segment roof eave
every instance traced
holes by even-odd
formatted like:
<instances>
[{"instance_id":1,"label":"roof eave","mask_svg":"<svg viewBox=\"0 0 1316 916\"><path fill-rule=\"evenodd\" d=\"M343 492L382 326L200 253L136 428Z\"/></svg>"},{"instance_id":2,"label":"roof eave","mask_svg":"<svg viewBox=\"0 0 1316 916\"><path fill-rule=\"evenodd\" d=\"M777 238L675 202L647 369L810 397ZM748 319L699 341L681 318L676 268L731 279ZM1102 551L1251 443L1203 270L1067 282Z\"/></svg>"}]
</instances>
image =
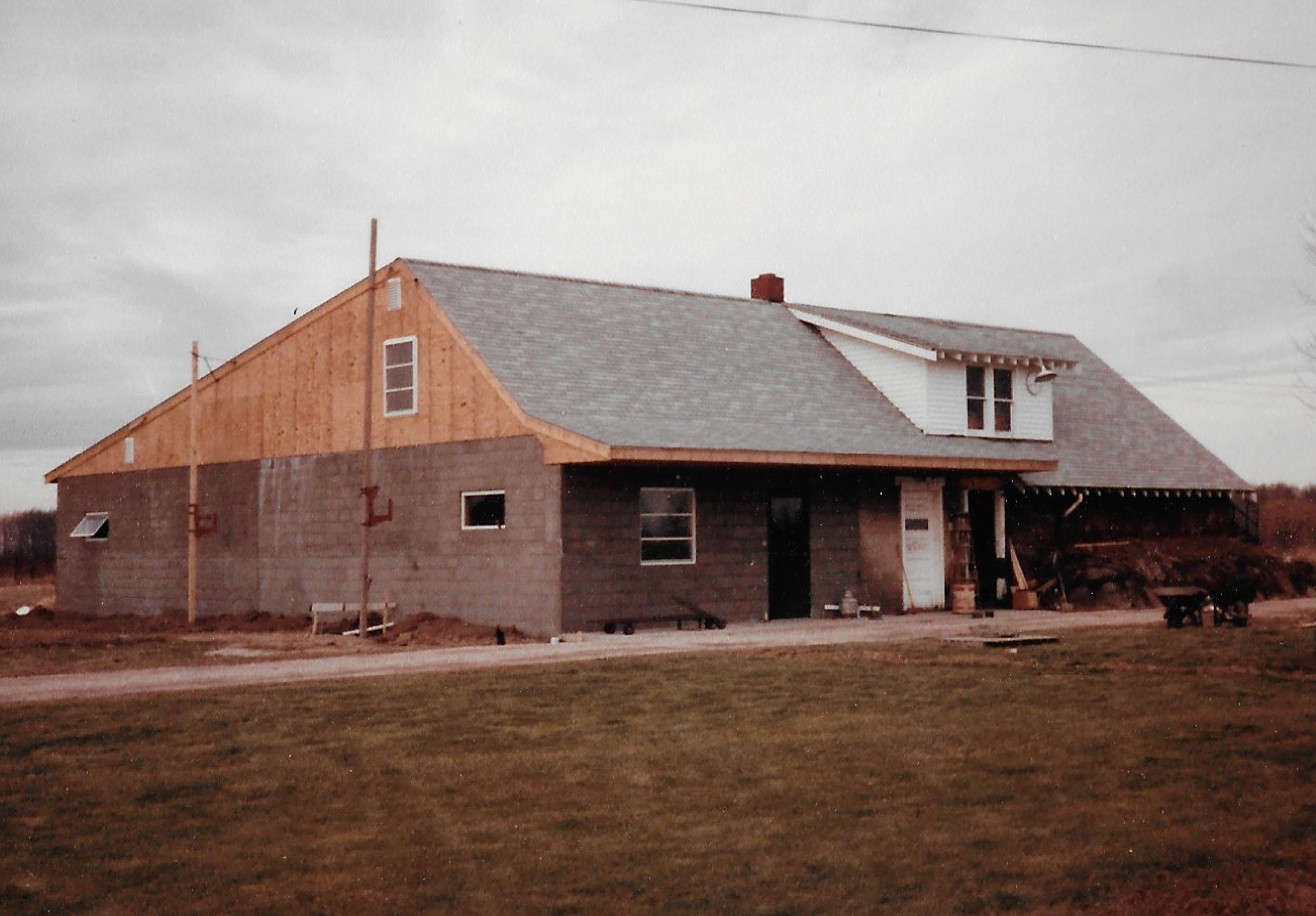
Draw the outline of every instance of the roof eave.
<instances>
[{"instance_id":1,"label":"roof eave","mask_svg":"<svg viewBox=\"0 0 1316 916\"><path fill-rule=\"evenodd\" d=\"M641 463L678 463L740 465L887 469L896 470L966 471L984 472L1021 473L1055 470L1057 462L1051 459L930 456L860 453L806 452L639 446L613 446L609 451L609 460L616 462Z\"/></svg>"}]
</instances>

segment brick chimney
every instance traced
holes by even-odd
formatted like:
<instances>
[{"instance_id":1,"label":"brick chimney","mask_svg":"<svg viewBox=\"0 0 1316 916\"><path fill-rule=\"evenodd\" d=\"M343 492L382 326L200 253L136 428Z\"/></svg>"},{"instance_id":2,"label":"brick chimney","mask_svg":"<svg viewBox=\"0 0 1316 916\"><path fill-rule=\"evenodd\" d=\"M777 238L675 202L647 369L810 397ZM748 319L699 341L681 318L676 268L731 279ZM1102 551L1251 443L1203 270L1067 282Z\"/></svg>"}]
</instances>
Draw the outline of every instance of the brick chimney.
<instances>
[{"instance_id":1,"label":"brick chimney","mask_svg":"<svg viewBox=\"0 0 1316 916\"><path fill-rule=\"evenodd\" d=\"M779 303L784 302L784 279L772 273L765 273L751 280L750 289L751 298L771 302Z\"/></svg>"}]
</instances>

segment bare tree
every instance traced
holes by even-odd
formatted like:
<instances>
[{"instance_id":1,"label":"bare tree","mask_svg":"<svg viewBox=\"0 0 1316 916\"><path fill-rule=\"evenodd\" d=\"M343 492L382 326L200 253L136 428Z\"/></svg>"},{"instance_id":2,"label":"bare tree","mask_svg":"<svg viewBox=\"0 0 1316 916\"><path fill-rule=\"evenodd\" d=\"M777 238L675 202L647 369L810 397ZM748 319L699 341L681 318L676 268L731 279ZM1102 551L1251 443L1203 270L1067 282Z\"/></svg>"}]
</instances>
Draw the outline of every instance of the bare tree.
<instances>
[{"instance_id":1,"label":"bare tree","mask_svg":"<svg viewBox=\"0 0 1316 916\"><path fill-rule=\"evenodd\" d=\"M30 580L53 572L55 561L55 512L41 510L27 511L0 516L0 569L7 569L16 584L24 572Z\"/></svg>"}]
</instances>

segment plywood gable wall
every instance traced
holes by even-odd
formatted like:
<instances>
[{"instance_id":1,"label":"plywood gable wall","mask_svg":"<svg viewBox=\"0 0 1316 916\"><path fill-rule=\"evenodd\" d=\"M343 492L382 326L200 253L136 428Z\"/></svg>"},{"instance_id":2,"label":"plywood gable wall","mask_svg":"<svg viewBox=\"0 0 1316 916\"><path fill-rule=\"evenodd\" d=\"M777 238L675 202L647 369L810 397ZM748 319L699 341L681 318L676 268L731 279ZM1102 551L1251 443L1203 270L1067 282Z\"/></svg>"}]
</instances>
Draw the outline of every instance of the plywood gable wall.
<instances>
[{"instance_id":1,"label":"plywood gable wall","mask_svg":"<svg viewBox=\"0 0 1316 916\"><path fill-rule=\"evenodd\" d=\"M210 463L350 451L361 448L367 286L361 282L205 376L198 385L200 462ZM400 261L380 270L377 280L372 434L374 448L382 448L525 435L532 432L526 419L479 360L457 336L421 285ZM186 389L53 472L52 478L186 465L188 461L189 394ZM417 411L406 416L384 417L384 341L414 335L417 339ZM386 281L391 275L401 278L403 308L391 311L386 308ZM133 462L125 461L124 439L133 437Z\"/></svg>"}]
</instances>

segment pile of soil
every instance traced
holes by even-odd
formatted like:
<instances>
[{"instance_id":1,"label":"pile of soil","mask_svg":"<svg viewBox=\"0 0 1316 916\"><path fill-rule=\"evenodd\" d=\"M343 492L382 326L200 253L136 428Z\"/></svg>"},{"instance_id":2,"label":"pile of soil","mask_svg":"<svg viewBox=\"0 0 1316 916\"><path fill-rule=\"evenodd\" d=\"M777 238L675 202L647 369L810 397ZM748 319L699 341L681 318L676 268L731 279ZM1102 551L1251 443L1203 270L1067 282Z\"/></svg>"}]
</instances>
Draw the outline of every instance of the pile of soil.
<instances>
[{"instance_id":1,"label":"pile of soil","mask_svg":"<svg viewBox=\"0 0 1316 916\"><path fill-rule=\"evenodd\" d=\"M1034 563L1030 573L1043 586L1052 607L1061 599L1080 609L1150 607L1158 605L1153 590L1164 587L1196 586L1215 591L1243 583L1255 589L1257 600L1316 596L1316 565L1306 560L1286 557L1267 549L1226 538L1178 538L1168 539L1119 541L1075 546Z\"/></svg>"},{"instance_id":2,"label":"pile of soil","mask_svg":"<svg viewBox=\"0 0 1316 916\"><path fill-rule=\"evenodd\" d=\"M536 641L513 628L495 627L465 623L454 619L441 617L428 613L418 613L399 618L383 638L385 642L400 646L449 646L488 645L497 643L499 632L506 644Z\"/></svg>"},{"instance_id":3,"label":"pile of soil","mask_svg":"<svg viewBox=\"0 0 1316 916\"><path fill-rule=\"evenodd\" d=\"M310 617L299 615L280 615L257 611L202 617L190 626L182 610L148 616L127 614L98 616L52 610L53 598L44 603L17 605L11 600L0 601L0 645L43 644L56 640L65 645L102 645L113 641L180 638L202 634L245 636L269 634L291 634L307 636L309 645L342 640L341 631L355 627L355 621L344 621L313 639L309 638ZM380 646L411 647L446 647L496 644L500 628L506 643L531 641L515 629L471 624L426 613L417 613L398 618L384 635L372 634L367 642ZM369 625L378 625L381 619L372 613ZM28 607L27 613L21 616L14 612L20 607Z\"/></svg>"}]
</instances>

